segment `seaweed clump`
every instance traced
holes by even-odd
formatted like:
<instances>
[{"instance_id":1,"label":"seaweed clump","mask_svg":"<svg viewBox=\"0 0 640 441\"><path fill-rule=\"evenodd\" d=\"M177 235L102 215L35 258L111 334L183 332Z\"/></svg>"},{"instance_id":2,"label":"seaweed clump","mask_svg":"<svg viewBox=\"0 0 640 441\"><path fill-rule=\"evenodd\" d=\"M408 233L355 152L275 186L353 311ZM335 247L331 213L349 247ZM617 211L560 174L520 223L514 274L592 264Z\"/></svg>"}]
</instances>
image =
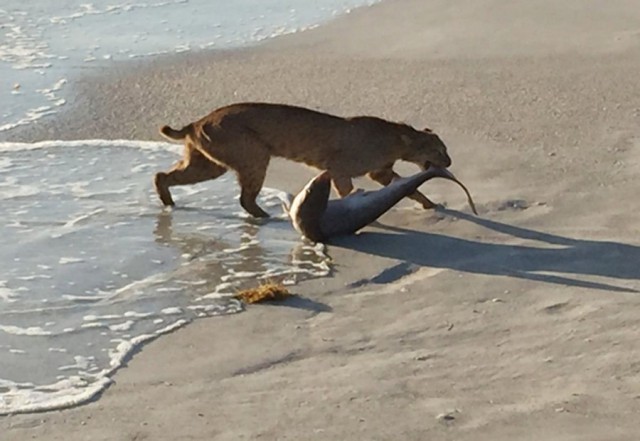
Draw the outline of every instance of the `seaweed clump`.
<instances>
[{"instance_id":1,"label":"seaweed clump","mask_svg":"<svg viewBox=\"0 0 640 441\"><path fill-rule=\"evenodd\" d=\"M247 304L251 304L266 301L274 301L283 300L293 295L285 286L280 283L267 282L258 286L258 287L242 290L236 293L234 297Z\"/></svg>"}]
</instances>

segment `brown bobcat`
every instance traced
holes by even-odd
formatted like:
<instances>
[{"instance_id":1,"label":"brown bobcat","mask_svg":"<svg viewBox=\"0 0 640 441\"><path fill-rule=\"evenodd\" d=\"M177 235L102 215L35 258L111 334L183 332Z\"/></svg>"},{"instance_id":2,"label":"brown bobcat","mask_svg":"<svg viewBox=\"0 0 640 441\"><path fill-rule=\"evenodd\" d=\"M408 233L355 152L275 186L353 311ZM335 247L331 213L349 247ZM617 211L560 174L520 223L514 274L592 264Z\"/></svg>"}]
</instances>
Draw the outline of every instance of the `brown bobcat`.
<instances>
[{"instance_id":1,"label":"brown bobcat","mask_svg":"<svg viewBox=\"0 0 640 441\"><path fill-rule=\"evenodd\" d=\"M441 139L429 129L419 131L408 125L367 116L345 118L289 105L263 103L238 103L217 109L205 117L178 130L165 126L159 132L169 140L184 140L184 157L168 172L156 173L154 183L157 192L164 205L175 205L169 190L170 186L192 184L219 177L230 168L236 172L241 189L241 206L254 217L268 217L255 201L262 187L271 156L282 157L330 172L334 189L343 198L353 190L352 178L365 175L386 186L397 176L392 167L397 159L412 162L425 169L431 164L445 168L451 166L451 160ZM417 191L408 197L421 203L424 208L432 208L436 205Z\"/></svg>"}]
</instances>

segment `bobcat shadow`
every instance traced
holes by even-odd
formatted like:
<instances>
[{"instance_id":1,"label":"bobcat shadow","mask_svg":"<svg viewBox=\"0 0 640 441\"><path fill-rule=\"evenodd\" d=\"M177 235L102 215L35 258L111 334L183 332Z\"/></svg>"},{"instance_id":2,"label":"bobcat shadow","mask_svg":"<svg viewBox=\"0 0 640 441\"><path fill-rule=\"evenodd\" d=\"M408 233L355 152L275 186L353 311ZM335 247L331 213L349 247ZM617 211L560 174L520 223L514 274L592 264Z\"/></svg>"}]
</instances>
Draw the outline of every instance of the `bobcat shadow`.
<instances>
[{"instance_id":1,"label":"bobcat shadow","mask_svg":"<svg viewBox=\"0 0 640 441\"><path fill-rule=\"evenodd\" d=\"M640 280L640 247L617 242L574 239L519 227L473 216L454 210L439 208L439 212L471 222L508 236L540 242L541 246L507 244L483 242L437 234L378 225L389 232L365 232L355 236L332 239L331 245L374 255L400 260L415 265L450 269L470 273L510 277L576 287L635 293L640 291L627 287L579 279L582 276L597 276L630 281Z\"/></svg>"}]
</instances>

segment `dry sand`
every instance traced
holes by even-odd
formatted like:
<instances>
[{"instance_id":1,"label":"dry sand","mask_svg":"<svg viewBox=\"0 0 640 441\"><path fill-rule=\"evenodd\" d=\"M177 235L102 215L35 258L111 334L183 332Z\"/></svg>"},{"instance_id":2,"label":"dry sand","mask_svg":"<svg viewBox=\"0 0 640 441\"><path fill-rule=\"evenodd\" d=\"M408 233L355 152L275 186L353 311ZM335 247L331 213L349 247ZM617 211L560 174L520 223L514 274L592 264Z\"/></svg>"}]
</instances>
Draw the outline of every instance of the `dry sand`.
<instances>
[{"instance_id":1,"label":"dry sand","mask_svg":"<svg viewBox=\"0 0 640 441\"><path fill-rule=\"evenodd\" d=\"M1 440L227 440L250 439L334 440L636 440L640 437L640 238L640 11L636 0L514 0L390 0L311 31L278 39L255 49L218 54L205 53L163 58L141 65L119 64L108 74L78 80L73 109L62 117L7 135L13 139L110 138L159 139L155 128L166 123L180 125L234 100L265 100L297 104L345 115L372 114L435 129L449 146L454 162L452 169L473 191L481 216L468 216L463 193L450 182L428 183L422 189L436 201L446 202L449 210L424 212L407 203L385 216L379 225L328 248L337 268L333 278L307 282L297 288L304 299L282 305L253 306L240 315L200 320L143 348L115 377L116 382L98 401L72 410L0 418ZM279 162L273 166L267 184L292 191L301 187L312 172L291 163Z\"/></svg>"}]
</instances>

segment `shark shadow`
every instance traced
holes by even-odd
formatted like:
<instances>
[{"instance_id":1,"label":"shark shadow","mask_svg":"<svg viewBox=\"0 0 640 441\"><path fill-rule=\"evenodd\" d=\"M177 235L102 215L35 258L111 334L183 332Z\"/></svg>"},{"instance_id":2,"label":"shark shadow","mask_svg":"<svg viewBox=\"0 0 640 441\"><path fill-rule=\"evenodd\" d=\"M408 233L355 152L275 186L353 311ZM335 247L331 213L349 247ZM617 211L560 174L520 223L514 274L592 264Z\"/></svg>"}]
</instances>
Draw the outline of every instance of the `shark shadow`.
<instances>
[{"instance_id":1,"label":"shark shadow","mask_svg":"<svg viewBox=\"0 0 640 441\"><path fill-rule=\"evenodd\" d=\"M490 243L388 226L380 225L387 232L364 232L355 236L336 237L331 242L332 246L355 250L360 252L403 261L413 265L449 269L469 273L510 277L568 286L624 292L637 293L636 289L580 279L579 276L597 276L623 280L628 282L640 280L640 246L617 242L576 239L523 228L473 216L458 211L439 208L438 211L482 226L505 235L538 242L544 245L539 247L531 245Z\"/></svg>"}]
</instances>

